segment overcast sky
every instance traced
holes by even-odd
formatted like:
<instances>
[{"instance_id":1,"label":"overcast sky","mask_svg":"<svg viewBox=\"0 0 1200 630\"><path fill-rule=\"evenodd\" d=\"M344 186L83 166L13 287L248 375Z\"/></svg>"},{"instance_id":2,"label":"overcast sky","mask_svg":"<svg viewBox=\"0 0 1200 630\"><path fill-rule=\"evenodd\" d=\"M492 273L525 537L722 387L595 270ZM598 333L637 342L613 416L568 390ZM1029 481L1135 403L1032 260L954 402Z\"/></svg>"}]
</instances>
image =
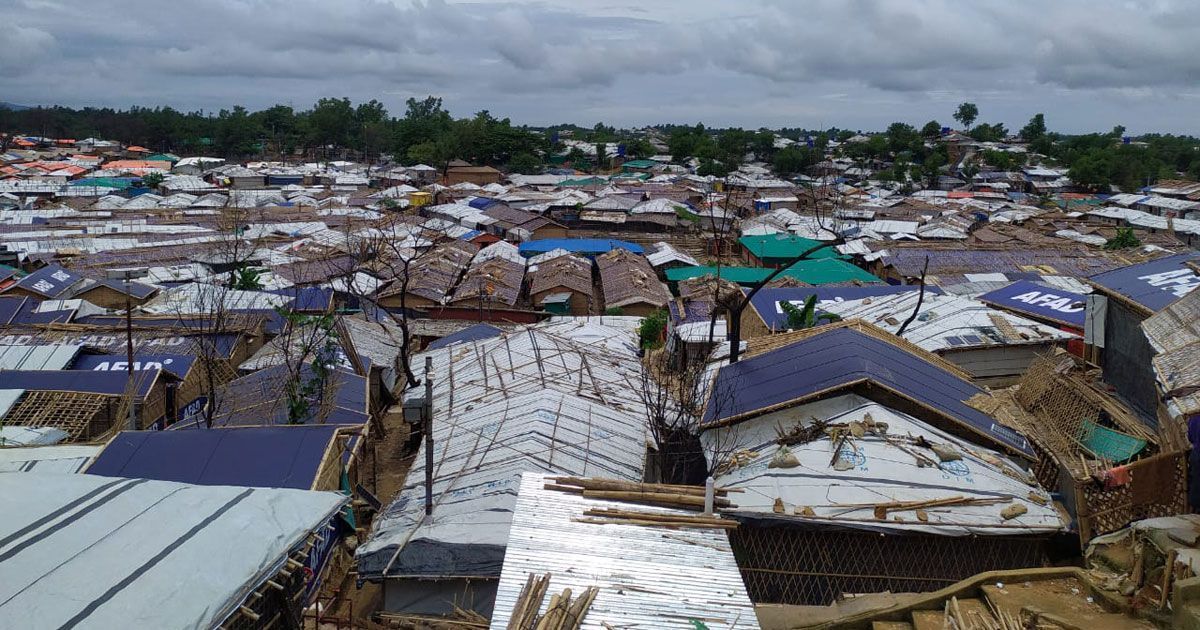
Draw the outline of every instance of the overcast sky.
<instances>
[{"instance_id":1,"label":"overcast sky","mask_svg":"<svg viewBox=\"0 0 1200 630\"><path fill-rule=\"evenodd\" d=\"M170 105L177 108L214 110L239 104L256 110L279 102L306 109L321 95L380 100L399 115L408 96L439 95L460 118L483 108L518 123L603 122L620 126L699 121L716 126L877 129L897 119L919 125L934 117L948 126L957 102L977 102L983 120L1020 128L1032 114L1045 111L1050 129L1067 132L1105 131L1120 123L1133 132L1200 133L1200 0L1006 0L1002 2L949 0L559 0L472 3L437 0L0 0L0 101L81 106Z\"/></svg>"}]
</instances>

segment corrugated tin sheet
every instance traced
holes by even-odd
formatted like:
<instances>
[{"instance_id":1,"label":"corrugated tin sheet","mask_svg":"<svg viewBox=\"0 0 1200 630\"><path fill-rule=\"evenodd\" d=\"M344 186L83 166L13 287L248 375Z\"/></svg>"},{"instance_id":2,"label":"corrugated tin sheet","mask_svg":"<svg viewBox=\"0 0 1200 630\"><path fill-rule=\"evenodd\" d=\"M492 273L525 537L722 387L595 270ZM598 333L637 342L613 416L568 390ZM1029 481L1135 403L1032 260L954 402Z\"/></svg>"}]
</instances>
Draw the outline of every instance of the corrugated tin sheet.
<instances>
[{"instance_id":1,"label":"corrugated tin sheet","mask_svg":"<svg viewBox=\"0 0 1200 630\"><path fill-rule=\"evenodd\" d=\"M348 499L340 494L282 489L252 489L222 486L195 486L159 481L117 479L75 474L0 473L0 493L6 504L0 519L0 553L4 559L4 579L0 581L0 620L18 620L22 628L86 627L91 628L211 628L222 624L253 590L278 571L289 551L330 520ZM197 571L202 571L205 579L196 579Z\"/></svg>"},{"instance_id":2,"label":"corrugated tin sheet","mask_svg":"<svg viewBox=\"0 0 1200 630\"><path fill-rule=\"evenodd\" d=\"M622 525L579 523L586 509L631 509L629 504L583 498L579 495L544 489L545 474L524 473L521 482L490 628L500 630L507 627L517 600L529 574L551 573L548 596L569 587L576 596L592 585L600 589L580 627L584 630L604 630L608 628L691 628L690 619L702 620L710 628L727 630L757 629L759 625L724 530L676 529ZM641 506L636 510L661 514L685 514L679 510Z\"/></svg>"}]
</instances>

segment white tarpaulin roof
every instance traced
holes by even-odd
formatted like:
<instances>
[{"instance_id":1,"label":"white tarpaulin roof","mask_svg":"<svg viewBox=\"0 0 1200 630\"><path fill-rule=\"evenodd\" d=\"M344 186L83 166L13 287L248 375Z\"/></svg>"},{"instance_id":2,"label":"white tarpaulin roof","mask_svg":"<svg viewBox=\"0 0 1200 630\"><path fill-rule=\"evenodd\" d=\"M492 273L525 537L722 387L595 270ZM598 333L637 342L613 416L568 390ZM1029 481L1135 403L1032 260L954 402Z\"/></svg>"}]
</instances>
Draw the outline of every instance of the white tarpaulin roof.
<instances>
[{"instance_id":1,"label":"white tarpaulin roof","mask_svg":"<svg viewBox=\"0 0 1200 630\"><path fill-rule=\"evenodd\" d=\"M382 575L433 578L470 575L498 576L522 471L641 480L648 437L647 410L638 393L641 369L633 329L639 320L632 317L558 319L488 339L454 345L413 357L419 372L426 355L433 358L434 507L432 517L426 517L424 506L425 446L421 446L402 490L374 522L369 539L357 549L360 576L375 578Z\"/></svg>"},{"instance_id":2,"label":"white tarpaulin roof","mask_svg":"<svg viewBox=\"0 0 1200 630\"><path fill-rule=\"evenodd\" d=\"M279 570L289 551L325 524L347 500L337 493L216 486L197 486L168 482L71 474L0 473L0 492L6 506L0 513L0 628L210 628L221 624L253 590Z\"/></svg>"},{"instance_id":3,"label":"white tarpaulin roof","mask_svg":"<svg viewBox=\"0 0 1200 630\"><path fill-rule=\"evenodd\" d=\"M1025 482L1020 468L1003 455L950 435L911 416L851 393L787 410L784 416L770 414L736 425L705 432L700 438L710 449L718 444L723 450L744 449L755 454L751 462L716 477L717 486L740 489L733 512L743 516L883 531L920 532L954 536L1043 534L1061 531L1067 526L1043 490ZM840 443L835 457L833 441L826 435L788 448L797 461L794 467L769 467L780 447L777 443L779 424L809 423L813 417L835 424L865 421L868 415L874 423L887 423L886 437L871 433ZM929 508L924 522L912 511L896 511L884 520L874 518L874 505L879 503L935 500L953 498L994 501ZM945 444L961 455L961 459L941 462L931 449L919 445L918 437L932 444ZM1011 504L1022 504L1028 511L1009 520L1000 512ZM921 454L935 465L919 465L914 453ZM783 502L783 513L774 512L776 498ZM803 515L805 507L812 510L812 516Z\"/></svg>"}]
</instances>

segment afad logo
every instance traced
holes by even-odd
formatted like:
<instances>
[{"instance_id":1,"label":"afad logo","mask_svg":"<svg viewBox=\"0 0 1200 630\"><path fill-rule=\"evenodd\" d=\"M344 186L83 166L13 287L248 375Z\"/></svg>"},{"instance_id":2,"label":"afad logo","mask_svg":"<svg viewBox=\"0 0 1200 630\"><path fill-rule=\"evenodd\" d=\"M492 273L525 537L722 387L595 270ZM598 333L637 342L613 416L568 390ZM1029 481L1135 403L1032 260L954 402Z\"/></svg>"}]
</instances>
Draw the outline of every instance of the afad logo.
<instances>
[{"instance_id":1,"label":"afad logo","mask_svg":"<svg viewBox=\"0 0 1200 630\"><path fill-rule=\"evenodd\" d=\"M133 364L134 371L145 371L158 369L161 370L165 365L169 365L173 363L173 359L168 358L161 361L149 361L145 362L135 361ZM107 361L97 364L92 371L126 371L129 365L127 361Z\"/></svg>"},{"instance_id":2,"label":"afad logo","mask_svg":"<svg viewBox=\"0 0 1200 630\"><path fill-rule=\"evenodd\" d=\"M1200 277L1189 269L1179 269L1171 271L1141 276L1137 279L1145 281L1152 286L1172 293L1177 297L1183 296L1200 286Z\"/></svg>"},{"instance_id":3,"label":"afad logo","mask_svg":"<svg viewBox=\"0 0 1200 630\"><path fill-rule=\"evenodd\" d=\"M1055 294L1038 291L1031 291L1011 297L1012 301L1021 302L1033 306L1039 306L1064 313L1074 313L1083 312L1086 307L1085 303L1076 301L1069 297L1060 296Z\"/></svg>"}]
</instances>

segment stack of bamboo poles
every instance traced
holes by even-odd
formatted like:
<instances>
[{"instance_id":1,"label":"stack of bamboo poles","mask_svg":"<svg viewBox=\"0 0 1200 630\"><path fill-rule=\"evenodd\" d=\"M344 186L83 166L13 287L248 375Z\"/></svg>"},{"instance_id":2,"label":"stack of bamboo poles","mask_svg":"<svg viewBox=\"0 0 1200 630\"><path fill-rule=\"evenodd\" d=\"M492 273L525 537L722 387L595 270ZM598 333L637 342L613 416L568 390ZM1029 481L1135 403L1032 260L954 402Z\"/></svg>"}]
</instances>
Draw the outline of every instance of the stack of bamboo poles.
<instances>
[{"instance_id":1,"label":"stack of bamboo poles","mask_svg":"<svg viewBox=\"0 0 1200 630\"><path fill-rule=\"evenodd\" d=\"M1025 630L1029 628L1042 628L1034 618L1034 625L1027 625L1009 613L988 603L992 616L986 616L974 611L964 615L956 597L952 597L945 605L944 616L944 628L951 630Z\"/></svg>"},{"instance_id":2,"label":"stack of bamboo poles","mask_svg":"<svg viewBox=\"0 0 1200 630\"><path fill-rule=\"evenodd\" d=\"M545 485L546 489L580 494L587 498L636 503L653 506L702 510L705 502L705 487L697 486L643 483L616 480L590 479L571 477L553 477L548 479L553 482ZM725 509L737 507L726 497L731 490L725 489L716 489L714 499L714 508Z\"/></svg>"},{"instance_id":3,"label":"stack of bamboo poles","mask_svg":"<svg viewBox=\"0 0 1200 630\"><path fill-rule=\"evenodd\" d=\"M589 587L578 597L573 600L571 589L566 589L561 593L552 596L544 614L539 614L551 577L549 573L539 576L531 573L520 593L513 610L508 626L508 630L578 630L581 625L598 593L598 587Z\"/></svg>"}]
</instances>

